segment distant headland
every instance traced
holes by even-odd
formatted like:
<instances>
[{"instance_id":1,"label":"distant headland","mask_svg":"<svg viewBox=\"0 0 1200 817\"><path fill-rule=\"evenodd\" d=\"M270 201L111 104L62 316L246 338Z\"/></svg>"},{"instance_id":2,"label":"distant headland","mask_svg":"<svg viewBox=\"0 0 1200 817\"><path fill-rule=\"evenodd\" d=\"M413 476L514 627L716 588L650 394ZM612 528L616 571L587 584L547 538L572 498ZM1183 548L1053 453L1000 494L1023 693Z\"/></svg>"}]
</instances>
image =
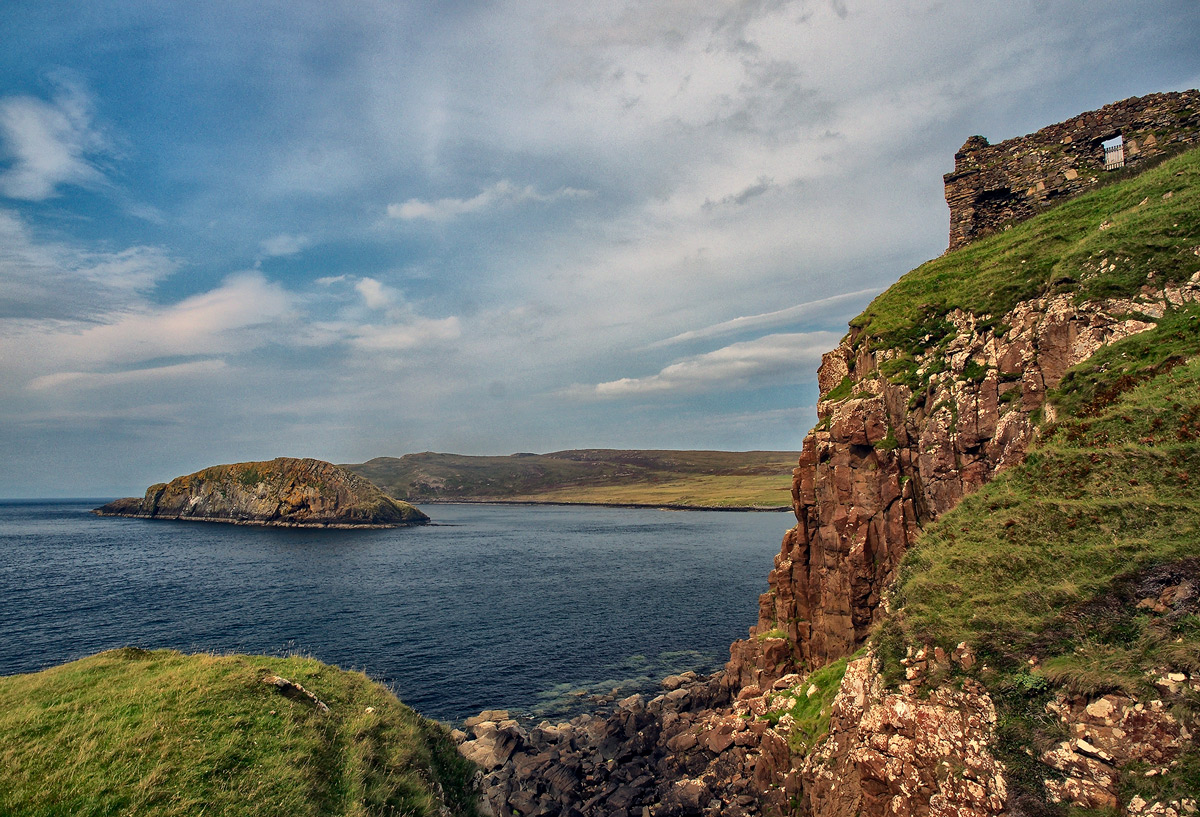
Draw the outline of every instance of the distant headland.
<instances>
[{"instance_id":1,"label":"distant headland","mask_svg":"<svg viewBox=\"0 0 1200 817\"><path fill-rule=\"evenodd\" d=\"M92 511L96 515L213 522L280 527L379 528L426 524L430 518L408 503L388 497L370 481L339 466L319 460L280 457L269 461L217 465L149 487L142 498L133 497L116 500Z\"/></svg>"},{"instance_id":2,"label":"distant headland","mask_svg":"<svg viewBox=\"0 0 1200 817\"><path fill-rule=\"evenodd\" d=\"M699 510L788 510L792 508L791 477L799 452L769 451L728 452L724 451L580 449L540 454L522 453L505 456L474 456L428 452L378 458L344 467L372 482L390 495L418 503L459 502L522 504L591 505Z\"/></svg>"}]
</instances>

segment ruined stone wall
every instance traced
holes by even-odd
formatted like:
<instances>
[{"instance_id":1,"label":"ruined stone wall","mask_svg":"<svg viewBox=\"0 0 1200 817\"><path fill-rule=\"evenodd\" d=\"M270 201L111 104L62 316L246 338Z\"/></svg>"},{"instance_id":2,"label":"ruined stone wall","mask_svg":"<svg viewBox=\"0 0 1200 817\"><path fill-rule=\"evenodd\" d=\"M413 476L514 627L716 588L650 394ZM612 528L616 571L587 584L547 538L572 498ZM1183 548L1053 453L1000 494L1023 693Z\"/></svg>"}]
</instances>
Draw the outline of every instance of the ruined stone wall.
<instances>
[{"instance_id":1,"label":"ruined stone wall","mask_svg":"<svg viewBox=\"0 0 1200 817\"><path fill-rule=\"evenodd\" d=\"M1182 92L1152 94L1120 101L1040 130L1036 133L990 145L983 136L971 136L956 154L954 171L944 176L946 200L950 209L949 250L1032 216L1050 206L1098 185L1106 176L1103 142L1122 135L1126 167L1143 165L1182 146L1200 143L1200 90Z\"/></svg>"}]
</instances>

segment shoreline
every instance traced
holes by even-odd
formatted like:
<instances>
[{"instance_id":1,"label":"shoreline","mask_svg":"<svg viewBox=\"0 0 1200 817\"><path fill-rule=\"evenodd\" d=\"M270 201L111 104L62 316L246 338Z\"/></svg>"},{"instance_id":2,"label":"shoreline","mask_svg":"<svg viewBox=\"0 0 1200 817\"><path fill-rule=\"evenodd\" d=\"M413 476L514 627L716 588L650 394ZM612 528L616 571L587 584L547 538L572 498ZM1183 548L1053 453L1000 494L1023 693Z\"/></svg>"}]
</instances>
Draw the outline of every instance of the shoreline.
<instances>
[{"instance_id":1,"label":"shoreline","mask_svg":"<svg viewBox=\"0 0 1200 817\"><path fill-rule=\"evenodd\" d=\"M791 505L764 506L754 505L730 506L714 506L661 503L609 502L580 502L545 500L468 499L437 499L433 500L403 500L414 505L450 505L454 504L485 505L606 507L634 509L651 509L677 511L783 512L793 510Z\"/></svg>"},{"instance_id":2,"label":"shoreline","mask_svg":"<svg viewBox=\"0 0 1200 817\"><path fill-rule=\"evenodd\" d=\"M145 514L117 513L104 512L94 508L90 513L99 517L141 519L174 522L200 522L262 527L311 529L335 529L339 530L356 529L371 529L376 530L409 527L416 527L429 522L379 524L375 523L309 523L283 522L267 520L234 519L218 517L196 517L164 516Z\"/></svg>"}]
</instances>

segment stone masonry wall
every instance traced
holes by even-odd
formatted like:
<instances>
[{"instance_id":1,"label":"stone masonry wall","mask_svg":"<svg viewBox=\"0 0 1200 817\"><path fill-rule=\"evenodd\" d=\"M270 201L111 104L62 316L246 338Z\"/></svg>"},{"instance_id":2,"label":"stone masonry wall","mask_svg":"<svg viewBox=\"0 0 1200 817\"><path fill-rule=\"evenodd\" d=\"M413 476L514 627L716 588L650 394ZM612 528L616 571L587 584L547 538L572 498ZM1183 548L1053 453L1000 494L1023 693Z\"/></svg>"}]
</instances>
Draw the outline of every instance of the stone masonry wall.
<instances>
[{"instance_id":1,"label":"stone masonry wall","mask_svg":"<svg viewBox=\"0 0 1200 817\"><path fill-rule=\"evenodd\" d=\"M1119 135L1124 139L1125 166L1136 166L1170 153L1181 146L1200 143L1200 91L1152 94L1123 100L1042 129L1033 134L990 145L983 136L971 136L955 155L955 170L944 176L946 200L950 209L949 250L953 250L981 236L998 231L1006 225L1029 218L1048 207L1096 186L1106 174L1102 143Z\"/></svg>"}]
</instances>

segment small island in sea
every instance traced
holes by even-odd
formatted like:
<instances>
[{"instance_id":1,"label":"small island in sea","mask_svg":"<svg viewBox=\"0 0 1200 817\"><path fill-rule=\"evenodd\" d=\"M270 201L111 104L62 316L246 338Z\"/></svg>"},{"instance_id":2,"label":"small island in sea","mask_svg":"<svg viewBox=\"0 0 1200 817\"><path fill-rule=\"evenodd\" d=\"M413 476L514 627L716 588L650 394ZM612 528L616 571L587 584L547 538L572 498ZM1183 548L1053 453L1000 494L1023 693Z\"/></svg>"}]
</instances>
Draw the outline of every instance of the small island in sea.
<instances>
[{"instance_id":1,"label":"small island in sea","mask_svg":"<svg viewBox=\"0 0 1200 817\"><path fill-rule=\"evenodd\" d=\"M430 518L410 504L388 496L368 480L332 463L314 459L283 457L268 461L217 465L149 487L144 496L118 499L92 511L97 515L287 527L335 527L376 528L426 524Z\"/></svg>"}]
</instances>

